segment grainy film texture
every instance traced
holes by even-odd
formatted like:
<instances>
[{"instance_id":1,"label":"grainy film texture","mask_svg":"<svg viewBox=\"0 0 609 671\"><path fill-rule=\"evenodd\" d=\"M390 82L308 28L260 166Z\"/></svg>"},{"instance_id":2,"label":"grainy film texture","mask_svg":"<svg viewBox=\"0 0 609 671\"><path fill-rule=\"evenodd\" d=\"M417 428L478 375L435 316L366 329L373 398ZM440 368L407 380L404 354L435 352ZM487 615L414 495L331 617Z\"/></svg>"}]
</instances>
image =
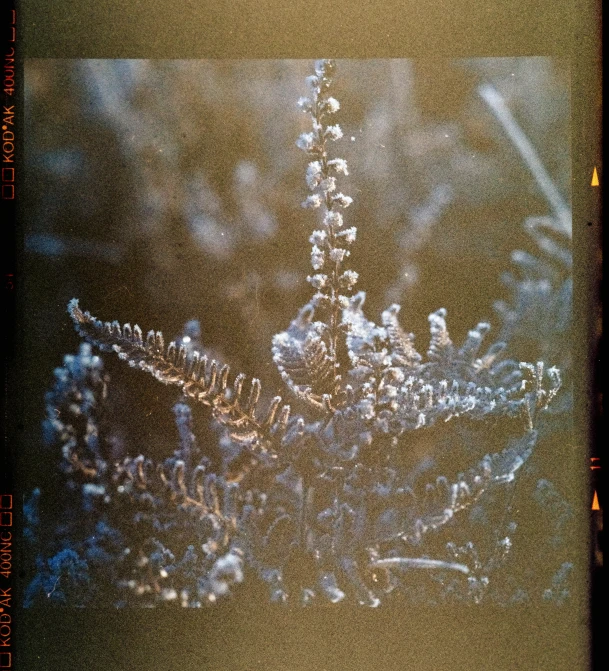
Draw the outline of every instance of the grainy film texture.
<instances>
[{"instance_id":1,"label":"grainy film texture","mask_svg":"<svg viewBox=\"0 0 609 671\"><path fill-rule=\"evenodd\" d=\"M575 465L579 459L572 442L570 140L569 71L562 61L544 57L445 61L27 61L26 68L28 202L25 237L27 280L25 384L28 390L26 538L29 568L25 605L206 607L226 598L309 605L411 603L569 603L588 562L574 547Z\"/></svg>"}]
</instances>

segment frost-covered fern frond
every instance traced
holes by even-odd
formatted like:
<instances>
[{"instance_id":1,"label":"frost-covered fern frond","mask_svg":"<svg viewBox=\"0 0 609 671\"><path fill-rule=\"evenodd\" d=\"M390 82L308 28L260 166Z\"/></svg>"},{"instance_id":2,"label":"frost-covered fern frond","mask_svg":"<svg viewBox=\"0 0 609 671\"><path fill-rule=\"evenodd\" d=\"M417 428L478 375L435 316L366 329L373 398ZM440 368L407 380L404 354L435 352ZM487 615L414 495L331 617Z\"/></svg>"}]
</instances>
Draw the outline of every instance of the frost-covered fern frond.
<instances>
[{"instance_id":1,"label":"frost-covered fern frond","mask_svg":"<svg viewBox=\"0 0 609 671\"><path fill-rule=\"evenodd\" d=\"M139 326L127 324L121 327L120 322L102 322L80 308L76 299L69 303L68 310L80 335L100 348L113 351L131 366L150 373L159 381L165 384L178 386L186 397L211 407L215 418L231 429L236 438L239 434L251 436L250 447L264 450L263 439L267 434L284 432L290 412L289 406L281 404L281 396L273 398L264 413L260 414L259 404L261 392L261 383L256 377L251 380L248 391L244 392L245 376L239 373L234 380L233 385L229 386L230 368L195 352L189 355L185 346L177 347L175 342L170 342L166 348L161 331L149 331L145 341Z\"/></svg>"},{"instance_id":2,"label":"frost-covered fern frond","mask_svg":"<svg viewBox=\"0 0 609 671\"><path fill-rule=\"evenodd\" d=\"M552 368L545 373L542 362L534 366L501 359L505 343L493 343L485 353L480 353L483 340L491 325L482 322L471 330L461 348L453 345L446 326L446 311L441 308L429 316L431 337L425 359L414 347L414 338L403 330L396 317L401 307L395 304L383 313L381 327L367 320L362 311L365 295L359 291L342 311L341 323L344 345L352 368L339 381L336 395L321 397L316 392L331 373L331 363L323 336L326 327L323 322L313 321L315 308L310 305L303 309L287 331L276 336L273 343L274 360L288 386L298 397L307 400L320 410L330 413L338 409L346 409L370 423L371 429L395 436L407 431L465 415L473 419L483 419L490 415L515 417L521 414L532 429L531 412L546 405L556 394L560 386L559 372ZM522 379L521 370L529 371L536 381L531 391Z\"/></svg>"}]
</instances>

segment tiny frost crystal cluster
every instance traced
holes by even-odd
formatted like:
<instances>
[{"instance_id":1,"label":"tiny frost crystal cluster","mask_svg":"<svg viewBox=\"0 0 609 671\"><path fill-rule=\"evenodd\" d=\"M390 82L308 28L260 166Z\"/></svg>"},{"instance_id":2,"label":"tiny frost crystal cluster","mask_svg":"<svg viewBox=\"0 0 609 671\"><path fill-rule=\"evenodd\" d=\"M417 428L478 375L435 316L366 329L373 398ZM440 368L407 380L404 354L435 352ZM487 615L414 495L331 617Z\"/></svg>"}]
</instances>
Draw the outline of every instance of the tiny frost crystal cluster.
<instances>
[{"instance_id":1,"label":"tiny frost crystal cluster","mask_svg":"<svg viewBox=\"0 0 609 671\"><path fill-rule=\"evenodd\" d=\"M272 357L287 388L286 397L264 398L259 380L232 374L229 367L196 352L186 340L166 344L160 331L145 333L137 326L99 321L72 299L68 309L83 343L77 356L67 356L47 400L46 443L60 448L74 518L81 524L80 540L64 530L62 544L51 558L38 556L38 572L27 591L30 603L54 591L56 601L80 605L99 603L105 598L118 605L171 603L200 607L245 588L237 583L260 580L267 584L272 602L346 601L375 606L387 600L406 598L435 602L453 599L480 602L495 590L493 599L508 603L521 589L508 568L516 523L510 518L513 488L537 444L539 419L562 387L560 371L541 362L519 363L505 357L505 343L484 344L491 325L479 322L460 345L451 341L442 307L429 315L430 342L424 353L415 347L414 338L399 322L400 305L388 306L377 325L364 315L365 293L355 291L359 275L347 266L358 229L349 222L351 198L340 191L341 176L349 174L346 161L333 155L333 146L344 134L334 119L341 105L330 93L336 64L319 60L307 82L310 93L298 103L311 120L311 130L300 135L296 144L307 156L305 206L317 216L318 224L310 237L313 295L286 330L273 338ZM143 454L115 459L103 424L109 381L91 347L117 353L120 359L182 392L173 409L180 439L178 449L160 464ZM193 409L198 403L211 409L226 462L217 473L193 433ZM447 475L436 475L427 457L411 449L419 432L433 431L437 426L438 464L447 468ZM25 509L35 537L37 490ZM481 453L466 442L473 434L494 449ZM543 480L534 496L552 498L551 483ZM463 424L464 435L446 429ZM555 567L568 574L570 563Z\"/></svg>"}]
</instances>

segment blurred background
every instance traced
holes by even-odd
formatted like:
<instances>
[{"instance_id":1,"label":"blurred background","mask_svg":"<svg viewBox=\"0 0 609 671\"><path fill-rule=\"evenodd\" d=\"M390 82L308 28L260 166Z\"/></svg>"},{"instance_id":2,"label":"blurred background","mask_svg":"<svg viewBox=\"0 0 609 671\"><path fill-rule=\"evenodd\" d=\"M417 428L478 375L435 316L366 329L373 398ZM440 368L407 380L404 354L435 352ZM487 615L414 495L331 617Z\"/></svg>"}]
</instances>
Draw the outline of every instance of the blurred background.
<instances>
[{"instance_id":1,"label":"blurred background","mask_svg":"<svg viewBox=\"0 0 609 671\"><path fill-rule=\"evenodd\" d=\"M286 394L269 352L272 335L284 329L313 292L305 279L311 271L309 234L318 224L314 213L299 206L306 196L304 174L308 158L294 145L299 134L310 128L310 119L297 108L297 99L308 93L304 78L313 71L309 61L248 61L28 60L25 65L26 141L26 198L22 226L25 250L25 348L26 456L33 486L43 479L48 465L40 455L40 423L44 416L44 393L65 353L76 351L79 343L65 308L73 296L97 317L163 330L167 341L181 334L188 321L192 338L236 371L261 377L266 395ZM380 60L338 61L333 93L342 106L335 118L345 134L330 150L348 162L350 175L340 178L338 189L355 200L345 214L345 226L357 226L358 238L347 266L361 274L357 288L367 292L366 315L376 322L389 303L400 302L402 326L415 333L420 351L427 350L429 312L445 306L452 338L458 344L478 321L491 320L496 338L501 328L493 302L512 298L501 277L510 267L512 250L540 251L523 226L525 218L551 215L548 204L511 141L477 90L482 83L493 84L530 140L563 197L570 202L569 73L566 61L539 57L443 61ZM155 457L168 456L176 445L171 406L179 394L105 356L112 379L116 418L126 442ZM207 437L207 416L195 417L200 436ZM511 352L515 358L536 361L535 351Z\"/></svg>"}]
</instances>

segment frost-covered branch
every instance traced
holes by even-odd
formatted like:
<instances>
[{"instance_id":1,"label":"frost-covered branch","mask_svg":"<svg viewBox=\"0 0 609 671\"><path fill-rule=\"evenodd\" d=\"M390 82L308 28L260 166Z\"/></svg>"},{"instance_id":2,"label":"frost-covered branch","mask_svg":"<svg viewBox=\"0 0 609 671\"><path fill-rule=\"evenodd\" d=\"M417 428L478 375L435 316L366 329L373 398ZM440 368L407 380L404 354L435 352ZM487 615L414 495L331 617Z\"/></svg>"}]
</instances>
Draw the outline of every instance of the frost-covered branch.
<instances>
[{"instance_id":1,"label":"frost-covered branch","mask_svg":"<svg viewBox=\"0 0 609 671\"><path fill-rule=\"evenodd\" d=\"M535 148L512 114L501 95L492 85L486 83L479 86L478 90L479 94L491 110L520 154L523 160L531 172L544 196L552 208L560 232L571 236L571 211L544 166Z\"/></svg>"}]
</instances>

